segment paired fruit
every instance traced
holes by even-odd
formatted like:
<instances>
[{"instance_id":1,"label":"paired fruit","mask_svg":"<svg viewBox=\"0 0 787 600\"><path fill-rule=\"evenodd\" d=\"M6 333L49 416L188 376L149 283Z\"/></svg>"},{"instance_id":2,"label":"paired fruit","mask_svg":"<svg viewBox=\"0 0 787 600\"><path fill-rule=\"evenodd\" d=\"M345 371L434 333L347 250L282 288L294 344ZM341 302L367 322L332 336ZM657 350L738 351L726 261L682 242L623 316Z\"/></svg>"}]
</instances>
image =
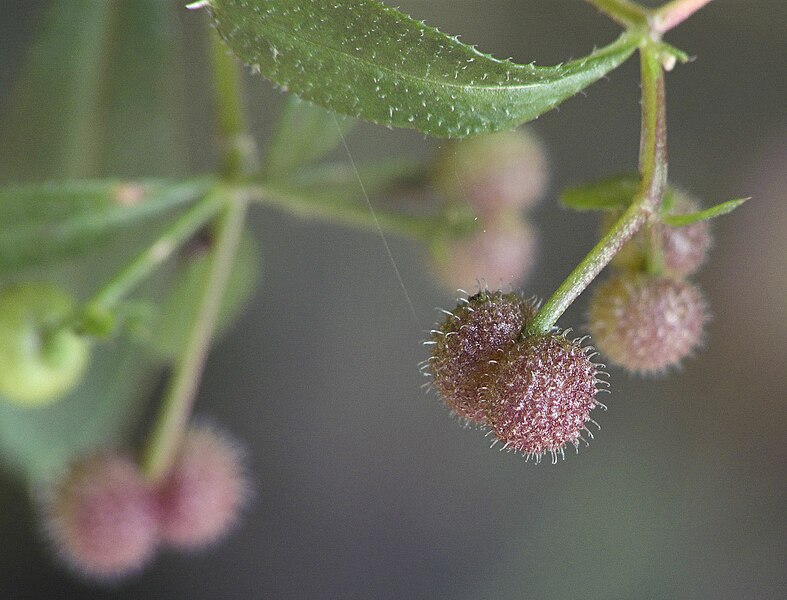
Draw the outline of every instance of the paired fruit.
<instances>
[{"instance_id":1,"label":"paired fruit","mask_svg":"<svg viewBox=\"0 0 787 600\"><path fill-rule=\"evenodd\" d=\"M150 482L145 479L138 465L128 457L110 452L89 456L73 463L61 479L43 495L41 505L44 528L61 559L77 573L88 579L103 581L119 580L140 571L154 556L160 545L186 550L196 550L206 547L228 533L236 522L248 496L248 482L239 448L227 435L205 426L190 429L171 469L161 481Z\"/></svg>"},{"instance_id":2,"label":"paired fruit","mask_svg":"<svg viewBox=\"0 0 787 600\"><path fill-rule=\"evenodd\" d=\"M540 142L526 130L521 129L447 143L441 149L432 178L434 186L445 201L445 215L459 215L474 224L472 231L465 231L463 235L453 230L436 240L431 249L437 278L450 289L475 289L480 283L495 286L521 285L536 263L538 234L524 214L543 196L547 182L546 159Z\"/></svg>"},{"instance_id":3,"label":"paired fruit","mask_svg":"<svg viewBox=\"0 0 787 600\"><path fill-rule=\"evenodd\" d=\"M426 365L434 379L433 386L453 412L471 422L488 426L505 448L519 452L538 461L544 454L563 455L566 444L577 446L593 409L600 404L596 400L599 370L579 341L573 341L560 334L526 335L526 326L536 314L536 306L514 294L484 291L461 302L434 330L431 341L433 352Z\"/></svg>"}]
</instances>

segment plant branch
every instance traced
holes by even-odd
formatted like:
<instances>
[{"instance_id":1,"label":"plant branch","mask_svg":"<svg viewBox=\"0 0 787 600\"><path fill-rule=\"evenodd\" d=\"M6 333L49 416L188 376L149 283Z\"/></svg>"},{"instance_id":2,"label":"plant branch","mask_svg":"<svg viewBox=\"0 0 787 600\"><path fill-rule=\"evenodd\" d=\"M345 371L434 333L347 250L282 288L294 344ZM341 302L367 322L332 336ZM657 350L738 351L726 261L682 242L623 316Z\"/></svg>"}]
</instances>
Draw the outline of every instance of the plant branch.
<instances>
[{"instance_id":1,"label":"plant branch","mask_svg":"<svg viewBox=\"0 0 787 600\"><path fill-rule=\"evenodd\" d=\"M270 183L250 188L254 200L262 204L278 207L298 216L351 226L363 229L377 230L377 222L385 231L424 241L429 240L434 233L444 225L444 219L438 216L415 216L390 212L376 209L373 216L367 205L343 199L334 199L298 193L297 189L289 189L285 186Z\"/></svg>"},{"instance_id":2,"label":"plant branch","mask_svg":"<svg viewBox=\"0 0 787 600\"><path fill-rule=\"evenodd\" d=\"M175 457L189 421L191 410L207 357L214 331L244 225L248 202L246 197L237 195L229 198L217 227L216 245L211 258L205 290L189 335L186 350L179 358L164 394L164 398L144 455L142 467L149 480L155 481L167 473Z\"/></svg>"},{"instance_id":3,"label":"plant branch","mask_svg":"<svg viewBox=\"0 0 787 600\"><path fill-rule=\"evenodd\" d=\"M216 107L219 131L223 148L223 163L221 172L224 179L235 180L250 169L252 160L256 150L254 140L246 131L241 88L241 74L236 60L215 30L211 28L210 35L211 62L214 79Z\"/></svg>"},{"instance_id":4,"label":"plant branch","mask_svg":"<svg viewBox=\"0 0 787 600\"><path fill-rule=\"evenodd\" d=\"M638 26L643 26L647 24L648 10L636 3L629 0L585 0L614 21L627 28Z\"/></svg>"},{"instance_id":5,"label":"plant branch","mask_svg":"<svg viewBox=\"0 0 787 600\"><path fill-rule=\"evenodd\" d=\"M666 139L666 119L664 77L658 54L658 47L654 44L648 44L641 48L642 107L640 153L640 183L631 205L601 240L579 264L540 310L527 328L528 333L541 334L549 332L563 313L611 260L625 242L629 240L658 209L666 188L668 161Z\"/></svg>"},{"instance_id":6,"label":"plant branch","mask_svg":"<svg viewBox=\"0 0 787 600\"><path fill-rule=\"evenodd\" d=\"M651 20L651 27L657 33L662 34L670 30L684 21L693 14L700 9L711 2L711 0L673 0L658 8L653 14Z\"/></svg>"},{"instance_id":7,"label":"plant branch","mask_svg":"<svg viewBox=\"0 0 787 600\"><path fill-rule=\"evenodd\" d=\"M160 237L95 294L86 306L102 309L112 309L124 298L142 281L164 262L187 240L219 213L222 203L215 193L210 193L186 212Z\"/></svg>"},{"instance_id":8,"label":"plant branch","mask_svg":"<svg viewBox=\"0 0 787 600\"><path fill-rule=\"evenodd\" d=\"M243 230L250 197L243 190L222 188L223 211L216 225L215 243L210 260L207 277L194 321L191 326L184 352L179 356L169 381L143 457L142 468L149 480L154 481L166 475L174 461L188 425L193 405L206 361ZM237 64L215 31L210 31L211 53L219 131L223 139L223 160L222 177L227 183L239 180L246 173L254 147L247 130L242 107L241 81Z\"/></svg>"}]
</instances>

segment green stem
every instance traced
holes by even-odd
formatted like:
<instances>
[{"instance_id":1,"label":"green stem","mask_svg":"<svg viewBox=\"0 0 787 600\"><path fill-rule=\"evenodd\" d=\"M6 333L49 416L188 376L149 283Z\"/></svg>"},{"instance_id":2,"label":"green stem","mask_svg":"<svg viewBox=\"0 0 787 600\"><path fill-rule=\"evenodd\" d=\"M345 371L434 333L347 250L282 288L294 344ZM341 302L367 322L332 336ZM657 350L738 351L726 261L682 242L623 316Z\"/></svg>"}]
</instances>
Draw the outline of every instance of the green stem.
<instances>
[{"instance_id":1,"label":"green stem","mask_svg":"<svg viewBox=\"0 0 787 600\"><path fill-rule=\"evenodd\" d=\"M176 455L186 429L214 331L244 225L248 201L243 195L229 198L217 228L216 244L210 262L208 277L205 283L205 290L189 335L185 352L179 359L166 389L160 410L149 439L143 459L142 467L149 480L155 481L167 473Z\"/></svg>"},{"instance_id":2,"label":"green stem","mask_svg":"<svg viewBox=\"0 0 787 600\"><path fill-rule=\"evenodd\" d=\"M237 62L215 30L211 29L210 36L211 61L214 80L216 109L223 154L222 177L227 180L235 180L250 169L255 150L254 139L246 132L241 87L241 75Z\"/></svg>"},{"instance_id":3,"label":"green stem","mask_svg":"<svg viewBox=\"0 0 787 600\"><path fill-rule=\"evenodd\" d=\"M672 0L659 8L654 12L651 21L653 30L659 34L662 34L670 30L684 21L693 14L711 2L711 0Z\"/></svg>"},{"instance_id":4,"label":"green stem","mask_svg":"<svg viewBox=\"0 0 787 600\"><path fill-rule=\"evenodd\" d=\"M658 47L654 44L648 44L640 49L642 89L642 107L640 153L640 183L631 205L601 240L579 264L539 311L527 329L531 334L543 334L549 332L563 313L586 288L622 247L658 209L666 188L668 157L667 157L664 77L658 54Z\"/></svg>"},{"instance_id":5,"label":"green stem","mask_svg":"<svg viewBox=\"0 0 787 600\"><path fill-rule=\"evenodd\" d=\"M218 223L207 277L194 321L191 326L184 352L177 361L167 387L143 457L142 468L149 480L155 481L166 475L175 459L186 431L200 381L243 230L249 202L249 194L241 190L225 191L223 212ZM216 95L218 126L223 142L223 159L222 178L229 183L241 180L247 170L254 147L248 135L243 114L240 76L237 64L213 30L210 35L212 64Z\"/></svg>"},{"instance_id":6,"label":"green stem","mask_svg":"<svg viewBox=\"0 0 787 600\"><path fill-rule=\"evenodd\" d=\"M636 3L629 0L584 0L594 6L601 12L605 14L613 20L623 26L627 28L647 25L648 17L648 10Z\"/></svg>"},{"instance_id":7,"label":"green stem","mask_svg":"<svg viewBox=\"0 0 787 600\"><path fill-rule=\"evenodd\" d=\"M142 281L164 262L186 241L217 215L222 205L219 197L214 193L210 193L186 212L160 237L93 296L86 306L101 309L112 309L123 299Z\"/></svg>"},{"instance_id":8,"label":"green stem","mask_svg":"<svg viewBox=\"0 0 787 600\"><path fill-rule=\"evenodd\" d=\"M351 226L366 230L377 230L377 225L388 232L425 241L431 239L436 230L444 226L444 220L440 217L423 217L400 214L379 210L373 214L365 204L342 200L333 200L296 192L275 184L271 183L252 188L253 199L259 203L277 207L298 216Z\"/></svg>"}]
</instances>

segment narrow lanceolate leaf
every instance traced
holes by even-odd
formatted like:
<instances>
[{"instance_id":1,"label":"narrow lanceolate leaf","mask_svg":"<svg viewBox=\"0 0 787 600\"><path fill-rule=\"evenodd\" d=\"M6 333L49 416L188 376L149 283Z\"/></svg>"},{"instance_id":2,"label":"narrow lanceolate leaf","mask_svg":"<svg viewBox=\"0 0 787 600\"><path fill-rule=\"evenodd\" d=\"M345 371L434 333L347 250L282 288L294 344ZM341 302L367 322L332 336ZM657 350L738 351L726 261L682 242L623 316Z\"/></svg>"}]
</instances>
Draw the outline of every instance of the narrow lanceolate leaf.
<instances>
[{"instance_id":1,"label":"narrow lanceolate leaf","mask_svg":"<svg viewBox=\"0 0 787 600\"><path fill-rule=\"evenodd\" d=\"M182 183L159 181L128 182L108 181L88 181L46 184L30 184L0 187L0 274L42 264L50 259L57 259L91 250L98 242L110 240L121 229L155 216L162 216L199 198L211 184L210 180L201 179Z\"/></svg>"},{"instance_id":2,"label":"narrow lanceolate leaf","mask_svg":"<svg viewBox=\"0 0 787 600\"><path fill-rule=\"evenodd\" d=\"M426 165L421 161L405 158L391 158L377 161L371 161L354 166L350 163L328 163L305 169L289 179L289 183L295 188L306 190L316 195L333 196L362 199L363 190L372 195L398 188L423 184L428 176Z\"/></svg>"},{"instance_id":3,"label":"narrow lanceolate leaf","mask_svg":"<svg viewBox=\"0 0 787 600\"><path fill-rule=\"evenodd\" d=\"M562 204L567 207L579 211L597 211L625 209L633 199L639 184L639 175L622 175L582 185L566 188L561 194L560 199Z\"/></svg>"},{"instance_id":4,"label":"narrow lanceolate leaf","mask_svg":"<svg viewBox=\"0 0 787 600\"><path fill-rule=\"evenodd\" d=\"M724 202L707 209L700 211L686 214L668 215L662 217L662 221L666 224L672 226L686 226L701 221L707 220L730 213L750 198L743 198Z\"/></svg>"},{"instance_id":5,"label":"narrow lanceolate leaf","mask_svg":"<svg viewBox=\"0 0 787 600\"><path fill-rule=\"evenodd\" d=\"M354 126L354 120L334 114L320 107L292 96L288 101L280 120L277 132L268 149L266 172L270 177L288 177L297 169L321 158L340 144L343 136Z\"/></svg>"},{"instance_id":6,"label":"narrow lanceolate leaf","mask_svg":"<svg viewBox=\"0 0 787 600\"><path fill-rule=\"evenodd\" d=\"M182 71L177 63L178 33L174 16L179 7L174 3L157 0L65 0L47 3L42 22L11 92L7 111L0 119L0 181L42 181L71 178L91 178L108 174L118 177L160 176L183 172L185 155L182 116Z\"/></svg>"},{"instance_id":7,"label":"narrow lanceolate leaf","mask_svg":"<svg viewBox=\"0 0 787 600\"><path fill-rule=\"evenodd\" d=\"M389 159L384 161L362 164L357 167L344 163L321 165L300 171L295 177L288 180L273 180L262 182L260 189L260 203L277 206L292 214L311 219L317 219L353 226L376 229L378 223L388 231L394 231L407 235L424 235L434 229L433 219L382 209L371 212L366 199L422 182L427 175L423 165L415 161L407 159Z\"/></svg>"},{"instance_id":8,"label":"narrow lanceolate leaf","mask_svg":"<svg viewBox=\"0 0 787 600\"><path fill-rule=\"evenodd\" d=\"M44 15L44 22L35 39L10 99L9 110L0 121L0 180L75 177L85 177L91 174L95 157L92 153L95 141L93 116L99 105L97 91L102 74L103 53L112 22L113 2L75 1L50 3Z\"/></svg>"},{"instance_id":9,"label":"narrow lanceolate leaf","mask_svg":"<svg viewBox=\"0 0 787 600\"><path fill-rule=\"evenodd\" d=\"M237 57L280 86L304 98L335 111L390 126L414 128L430 135L459 137L508 129L533 119L599 79L626 60L639 44L639 36L626 33L613 43L585 57L554 67L521 65L493 58L375 0L208 0L218 31Z\"/></svg>"}]
</instances>

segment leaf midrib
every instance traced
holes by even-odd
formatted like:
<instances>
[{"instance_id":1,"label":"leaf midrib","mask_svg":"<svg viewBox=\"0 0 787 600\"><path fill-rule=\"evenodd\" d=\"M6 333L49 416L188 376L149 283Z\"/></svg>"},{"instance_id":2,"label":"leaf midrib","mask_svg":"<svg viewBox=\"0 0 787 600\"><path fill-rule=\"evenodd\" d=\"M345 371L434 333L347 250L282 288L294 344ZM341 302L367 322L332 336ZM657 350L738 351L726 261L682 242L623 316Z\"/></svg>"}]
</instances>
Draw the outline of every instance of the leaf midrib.
<instances>
[{"instance_id":1,"label":"leaf midrib","mask_svg":"<svg viewBox=\"0 0 787 600\"><path fill-rule=\"evenodd\" d=\"M504 92L515 90L526 90L551 84L558 80L576 76L576 72L563 78L558 74L552 74L544 81L518 85L500 85L482 86L469 84L465 85L456 84L445 80L436 80L396 71L389 67L381 66L366 60L362 57L355 56L344 51L312 40L294 35L291 29L274 24L270 24L269 27L285 35L289 35L304 44L319 49L325 50L332 54L345 57L350 61L366 66L366 70L375 69L379 71L383 71L400 78L418 82L422 85L426 84L464 90ZM519 69L558 69L560 66L536 66L530 67L514 63L509 63L512 68ZM616 44L621 44L626 39L625 34L605 48L609 49ZM489 61L490 57L473 49L481 57ZM275 18L268 22L273 23Z\"/></svg>"}]
</instances>

